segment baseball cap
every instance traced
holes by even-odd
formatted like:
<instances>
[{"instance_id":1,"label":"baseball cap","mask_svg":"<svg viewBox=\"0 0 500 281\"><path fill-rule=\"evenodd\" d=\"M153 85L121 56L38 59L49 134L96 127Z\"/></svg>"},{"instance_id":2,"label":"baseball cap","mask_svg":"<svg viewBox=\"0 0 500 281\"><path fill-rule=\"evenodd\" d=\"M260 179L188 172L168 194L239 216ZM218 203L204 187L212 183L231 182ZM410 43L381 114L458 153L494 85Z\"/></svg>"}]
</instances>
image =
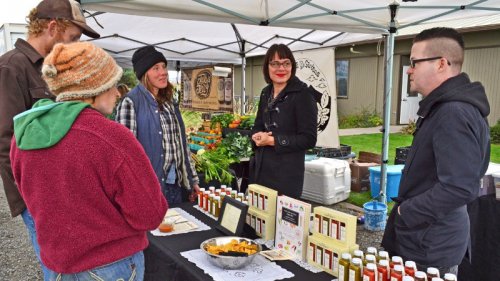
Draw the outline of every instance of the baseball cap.
<instances>
[{"instance_id":1,"label":"baseball cap","mask_svg":"<svg viewBox=\"0 0 500 281\"><path fill-rule=\"evenodd\" d=\"M36 17L40 19L66 19L70 21L74 24L82 28L84 34L92 38L99 38L100 36L98 33L86 24L86 21L79 3L73 0L42 0L36 8L37 12Z\"/></svg>"}]
</instances>

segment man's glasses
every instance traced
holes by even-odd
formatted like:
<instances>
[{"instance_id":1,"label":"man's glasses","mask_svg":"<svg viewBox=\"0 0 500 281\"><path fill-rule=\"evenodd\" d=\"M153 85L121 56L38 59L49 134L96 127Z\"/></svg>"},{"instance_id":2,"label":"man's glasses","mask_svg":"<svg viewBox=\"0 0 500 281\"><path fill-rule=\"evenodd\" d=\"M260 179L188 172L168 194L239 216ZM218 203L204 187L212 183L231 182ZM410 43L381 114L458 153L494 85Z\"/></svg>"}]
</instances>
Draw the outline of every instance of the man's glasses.
<instances>
[{"instance_id":1,"label":"man's glasses","mask_svg":"<svg viewBox=\"0 0 500 281\"><path fill-rule=\"evenodd\" d=\"M290 61L286 61L281 63L282 62L275 61L271 61L270 63L269 61L269 66L270 66L275 69L281 68L279 67L282 66L286 69L287 69L291 68L292 64Z\"/></svg>"},{"instance_id":2,"label":"man's glasses","mask_svg":"<svg viewBox=\"0 0 500 281\"><path fill-rule=\"evenodd\" d=\"M430 61L444 58L441 56L437 56L439 57L433 57L418 59L410 59L410 64L411 68L415 68L416 64L422 62L426 61ZM451 63L447 60L446 60L448 65L451 65Z\"/></svg>"}]
</instances>

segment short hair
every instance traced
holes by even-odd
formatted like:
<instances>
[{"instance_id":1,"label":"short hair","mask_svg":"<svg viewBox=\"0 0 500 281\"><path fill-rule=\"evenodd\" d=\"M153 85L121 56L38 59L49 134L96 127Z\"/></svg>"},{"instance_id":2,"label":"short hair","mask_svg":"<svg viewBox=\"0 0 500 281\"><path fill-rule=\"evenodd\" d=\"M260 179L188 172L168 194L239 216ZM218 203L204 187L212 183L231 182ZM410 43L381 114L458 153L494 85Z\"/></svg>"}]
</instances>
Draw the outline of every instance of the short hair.
<instances>
[{"instance_id":1,"label":"short hair","mask_svg":"<svg viewBox=\"0 0 500 281\"><path fill-rule=\"evenodd\" d=\"M41 19L37 18L37 13L38 13L36 8L33 8L30 12L28 16L26 18L28 23L27 27L28 31L28 37L37 37L46 29L47 29L49 22L53 19ZM70 20L64 19L55 19L58 25L58 28L57 28L59 32L64 32L71 24Z\"/></svg>"},{"instance_id":2,"label":"short hair","mask_svg":"<svg viewBox=\"0 0 500 281\"><path fill-rule=\"evenodd\" d=\"M296 61L291 50L285 45L283 44L273 44L268 50L264 58L263 71L264 76L266 83L270 83L272 82L269 75L269 64L272 60L273 59L275 54L277 54L280 59L288 59L290 60L292 65L291 76L290 78L294 77L296 73Z\"/></svg>"},{"instance_id":3,"label":"short hair","mask_svg":"<svg viewBox=\"0 0 500 281\"><path fill-rule=\"evenodd\" d=\"M436 27L434 28L427 29L421 32L414 38L413 43L426 41L430 43L425 51L428 56L441 56L445 58L450 62L452 66L457 66L461 69L464 59L464 43L463 36L459 32L452 28L442 27Z\"/></svg>"}]
</instances>

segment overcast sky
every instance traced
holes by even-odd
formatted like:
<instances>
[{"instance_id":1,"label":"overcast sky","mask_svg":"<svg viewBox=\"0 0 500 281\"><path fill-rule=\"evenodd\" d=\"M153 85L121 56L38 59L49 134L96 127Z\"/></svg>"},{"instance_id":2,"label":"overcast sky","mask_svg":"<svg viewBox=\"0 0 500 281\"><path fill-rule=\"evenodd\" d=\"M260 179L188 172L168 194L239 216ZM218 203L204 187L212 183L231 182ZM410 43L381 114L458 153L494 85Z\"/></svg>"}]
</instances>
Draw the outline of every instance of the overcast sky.
<instances>
[{"instance_id":1,"label":"overcast sky","mask_svg":"<svg viewBox=\"0 0 500 281\"><path fill-rule=\"evenodd\" d=\"M26 23L25 18L28 14L31 9L37 6L40 0L0 0L0 25L7 23Z\"/></svg>"}]
</instances>

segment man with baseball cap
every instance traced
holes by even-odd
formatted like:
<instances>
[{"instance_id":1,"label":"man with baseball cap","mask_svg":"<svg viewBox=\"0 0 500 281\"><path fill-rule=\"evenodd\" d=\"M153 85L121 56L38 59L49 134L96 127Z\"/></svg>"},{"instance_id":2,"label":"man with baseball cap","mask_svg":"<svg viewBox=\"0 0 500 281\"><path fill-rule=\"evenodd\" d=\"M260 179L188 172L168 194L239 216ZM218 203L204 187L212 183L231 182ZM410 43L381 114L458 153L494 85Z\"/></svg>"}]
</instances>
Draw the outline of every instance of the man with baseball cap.
<instances>
[{"instance_id":1,"label":"man with baseball cap","mask_svg":"<svg viewBox=\"0 0 500 281\"><path fill-rule=\"evenodd\" d=\"M15 48L0 57L0 173L12 217L21 215L27 227L36 255L40 260L40 254L36 236L35 226L32 218L26 207L26 205L17 188L13 178L9 156L11 139L13 134L13 116L31 108L36 101L43 98L54 98L41 76L41 69L44 58L52 49L56 43L67 43L79 40L82 33L93 38L98 38L99 34L87 25L80 6L75 0L43 0L33 9L27 17L28 25L28 33L27 40L18 39L15 44ZM42 268L45 277L47 271L42 263Z\"/></svg>"}]
</instances>

